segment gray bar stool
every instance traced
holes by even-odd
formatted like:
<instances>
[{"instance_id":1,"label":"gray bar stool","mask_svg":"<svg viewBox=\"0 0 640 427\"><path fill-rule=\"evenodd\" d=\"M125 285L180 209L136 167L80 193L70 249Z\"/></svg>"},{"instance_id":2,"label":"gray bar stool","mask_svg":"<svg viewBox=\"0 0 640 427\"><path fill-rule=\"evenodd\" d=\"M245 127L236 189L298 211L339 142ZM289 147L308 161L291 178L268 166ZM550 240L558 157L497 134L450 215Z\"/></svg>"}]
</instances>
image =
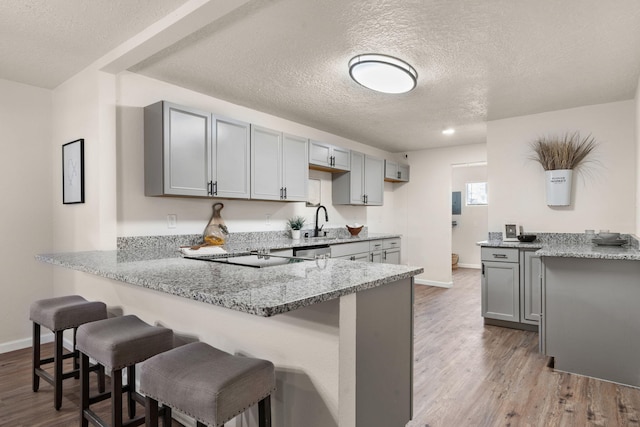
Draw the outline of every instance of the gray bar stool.
<instances>
[{"instance_id":1,"label":"gray bar stool","mask_svg":"<svg viewBox=\"0 0 640 427\"><path fill-rule=\"evenodd\" d=\"M33 323L33 337L32 388L35 393L39 390L40 378L45 380L54 387L54 406L57 411L61 408L62 400L62 384L63 380L71 377L78 378L79 371L78 360L78 353L76 347L76 333L77 327L83 324L107 318L106 305L102 302L91 302L78 295L66 296L39 300L32 303L30 307L30 319ZM54 357L41 359L41 325L54 332ZM63 330L72 329L74 341L71 353L63 354ZM98 370L100 392L105 390L104 368L95 365L91 370ZM67 373L63 372L63 360L73 357L73 369ZM42 365L54 362L54 371L53 375L42 369Z\"/></svg>"},{"instance_id":2,"label":"gray bar stool","mask_svg":"<svg viewBox=\"0 0 640 427\"><path fill-rule=\"evenodd\" d=\"M111 409L112 427L130 427L144 424L145 416L135 418L136 401L144 405L144 398L135 391L135 365L159 353L169 350L173 347L173 333L171 329L151 326L132 314L90 323L80 326L77 333L77 346L80 353L81 405L81 426L87 427L90 420L94 425L105 427L109 425L89 407L93 404L111 398ZM89 366L89 356L111 371L111 391L90 397L88 372ZM127 400L129 421L123 423L122 404L122 393L127 391ZM125 367L127 371L127 385L123 386L122 371Z\"/></svg>"},{"instance_id":3,"label":"gray bar stool","mask_svg":"<svg viewBox=\"0 0 640 427\"><path fill-rule=\"evenodd\" d=\"M158 427L158 402L162 402L166 411L174 408L196 419L198 427L211 426L220 426L255 404L259 403L259 427L271 427L271 419L270 394L275 390L275 370L272 362L264 360L232 355L200 342L185 345L152 357L143 364L140 371L140 389L146 396L147 427Z\"/></svg>"}]
</instances>

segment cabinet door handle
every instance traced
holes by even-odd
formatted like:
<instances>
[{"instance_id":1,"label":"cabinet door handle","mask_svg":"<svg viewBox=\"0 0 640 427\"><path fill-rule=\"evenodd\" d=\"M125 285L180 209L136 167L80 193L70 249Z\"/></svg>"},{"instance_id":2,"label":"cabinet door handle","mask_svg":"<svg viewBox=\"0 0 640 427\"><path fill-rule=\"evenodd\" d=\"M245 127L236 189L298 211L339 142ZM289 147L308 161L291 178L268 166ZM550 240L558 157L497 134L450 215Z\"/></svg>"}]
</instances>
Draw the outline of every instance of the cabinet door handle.
<instances>
[{"instance_id":1,"label":"cabinet door handle","mask_svg":"<svg viewBox=\"0 0 640 427\"><path fill-rule=\"evenodd\" d=\"M397 173L397 178L400 179L401 179L401 173L399 170Z\"/></svg>"},{"instance_id":2,"label":"cabinet door handle","mask_svg":"<svg viewBox=\"0 0 640 427\"><path fill-rule=\"evenodd\" d=\"M374 255L372 252L370 255L371 260L369 261L373 262L374 260Z\"/></svg>"},{"instance_id":3,"label":"cabinet door handle","mask_svg":"<svg viewBox=\"0 0 640 427\"><path fill-rule=\"evenodd\" d=\"M504 259L508 257L507 256L506 254L493 254L493 257L496 258Z\"/></svg>"},{"instance_id":4,"label":"cabinet door handle","mask_svg":"<svg viewBox=\"0 0 640 427\"><path fill-rule=\"evenodd\" d=\"M287 197L287 189L288 188L284 187L284 198L286 201Z\"/></svg>"},{"instance_id":5,"label":"cabinet door handle","mask_svg":"<svg viewBox=\"0 0 640 427\"><path fill-rule=\"evenodd\" d=\"M355 259L355 256L351 256L350 259L350 260L355 261L356 257Z\"/></svg>"},{"instance_id":6,"label":"cabinet door handle","mask_svg":"<svg viewBox=\"0 0 640 427\"><path fill-rule=\"evenodd\" d=\"M387 251L385 251L387 250L383 251L383 259L386 260L387 258Z\"/></svg>"},{"instance_id":7,"label":"cabinet door handle","mask_svg":"<svg viewBox=\"0 0 640 427\"><path fill-rule=\"evenodd\" d=\"M207 195L213 195L212 187L213 185L211 181L210 181L208 182L207 183Z\"/></svg>"},{"instance_id":8,"label":"cabinet door handle","mask_svg":"<svg viewBox=\"0 0 640 427\"><path fill-rule=\"evenodd\" d=\"M213 183L213 195L217 195L218 192L217 181Z\"/></svg>"},{"instance_id":9,"label":"cabinet door handle","mask_svg":"<svg viewBox=\"0 0 640 427\"><path fill-rule=\"evenodd\" d=\"M485 272L485 266L483 262L482 264L481 274L484 278Z\"/></svg>"},{"instance_id":10,"label":"cabinet door handle","mask_svg":"<svg viewBox=\"0 0 640 427\"><path fill-rule=\"evenodd\" d=\"M283 199L283 189L281 186L280 191L280 199Z\"/></svg>"}]
</instances>

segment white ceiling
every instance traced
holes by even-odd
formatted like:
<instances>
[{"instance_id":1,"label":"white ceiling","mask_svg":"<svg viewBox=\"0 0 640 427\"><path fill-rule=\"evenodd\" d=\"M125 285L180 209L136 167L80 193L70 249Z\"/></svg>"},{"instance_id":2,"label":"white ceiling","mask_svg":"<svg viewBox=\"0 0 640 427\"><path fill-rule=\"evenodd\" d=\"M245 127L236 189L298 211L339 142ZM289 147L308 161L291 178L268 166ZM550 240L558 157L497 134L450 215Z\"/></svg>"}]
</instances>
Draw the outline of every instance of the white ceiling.
<instances>
[{"instance_id":1,"label":"white ceiling","mask_svg":"<svg viewBox=\"0 0 640 427\"><path fill-rule=\"evenodd\" d=\"M640 2L636 0L605 2L598 0L495 0L474 2L467 0L389 0L367 1L327 0L250 0L223 16L216 16L209 25L195 26L193 33L129 67L132 71L391 151L400 152L440 146L479 143L485 141L486 121L553 110L633 98L640 73ZM46 88L52 88L183 4L197 6L226 0L3 0L0 4L0 77ZM418 86L412 92L400 95L377 94L349 80L347 62L360 53L383 53L407 60L418 72ZM452 136L443 136L440 130L453 125L458 131Z\"/></svg>"}]
</instances>

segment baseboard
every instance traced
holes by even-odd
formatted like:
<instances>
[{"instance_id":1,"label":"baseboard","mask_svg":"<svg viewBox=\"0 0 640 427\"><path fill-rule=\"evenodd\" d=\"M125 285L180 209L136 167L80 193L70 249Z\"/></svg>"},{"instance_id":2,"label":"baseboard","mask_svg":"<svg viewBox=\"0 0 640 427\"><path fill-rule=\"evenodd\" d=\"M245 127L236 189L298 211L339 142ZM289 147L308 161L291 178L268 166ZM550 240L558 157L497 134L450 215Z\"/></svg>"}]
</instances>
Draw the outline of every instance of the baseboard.
<instances>
[{"instance_id":1,"label":"baseboard","mask_svg":"<svg viewBox=\"0 0 640 427\"><path fill-rule=\"evenodd\" d=\"M18 340L2 343L0 343L0 354L22 349L32 347L32 337L29 337ZM46 343L53 342L54 336L52 332L48 332L41 335L41 343Z\"/></svg>"},{"instance_id":2,"label":"baseboard","mask_svg":"<svg viewBox=\"0 0 640 427\"><path fill-rule=\"evenodd\" d=\"M421 279L416 279L415 278L414 283L420 285L424 285L440 287L445 288L450 288L453 286L453 282L442 282L429 280Z\"/></svg>"},{"instance_id":3,"label":"baseboard","mask_svg":"<svg viewBox=\"0 0 640 427\"><path fill-rule=\"evenodd\" d=\"M481 269L481 264L466 264L458 263L458 267L463 268L477 269Z\"/></svg>"}]
</instances>

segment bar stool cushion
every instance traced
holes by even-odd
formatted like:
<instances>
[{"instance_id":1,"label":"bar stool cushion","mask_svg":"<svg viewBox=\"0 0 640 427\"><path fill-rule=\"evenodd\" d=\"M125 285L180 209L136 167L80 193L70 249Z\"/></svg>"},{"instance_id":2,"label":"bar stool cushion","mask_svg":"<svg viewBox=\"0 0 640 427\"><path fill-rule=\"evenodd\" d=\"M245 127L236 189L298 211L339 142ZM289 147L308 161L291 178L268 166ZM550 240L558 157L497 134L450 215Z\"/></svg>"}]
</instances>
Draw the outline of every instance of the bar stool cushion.
<instances>
[{"instance_id":1,"label":"bar stool cushion","mask_svg":"<svg viewBox=\"0 0 640 427\"><path fill-rule=\"evenodd\" d=\"M154 399L189 415L206 424L218 426L241 413L271 394L275 389L275 366L269 361L247 357L232 355L200 342L185 345L155 356L146 361L141 367L140 384L141 392Z\"/></svg>"},{"instance_id":2,"label":"bar stool cushion","mask_svg":"<svg viewBox=\"0 0 640 427\"><path fill-rule=\"evenodd\" d=\"M108 318L107 317L106 305L102 302L96 301L91 302L78 295L66 296L39 300L32 303L30 307L30 320L43 326L54 332L77 327L82 324Z\"/></svg>"},{"instance_id":3,"label":"bar stool cushion","mask_svg":"<svg viewBox=\"0 0 640 427\"><path fill-rule=\"evenodd\" d=\"M94 359L99 363L112 370L122 369L143 361L156 354L173 348L173 333L171 329L149 325L134 315L121 316L85 324L80 326L77 331L77 347L79 351Z\"/></svg>"}]
</instances>

